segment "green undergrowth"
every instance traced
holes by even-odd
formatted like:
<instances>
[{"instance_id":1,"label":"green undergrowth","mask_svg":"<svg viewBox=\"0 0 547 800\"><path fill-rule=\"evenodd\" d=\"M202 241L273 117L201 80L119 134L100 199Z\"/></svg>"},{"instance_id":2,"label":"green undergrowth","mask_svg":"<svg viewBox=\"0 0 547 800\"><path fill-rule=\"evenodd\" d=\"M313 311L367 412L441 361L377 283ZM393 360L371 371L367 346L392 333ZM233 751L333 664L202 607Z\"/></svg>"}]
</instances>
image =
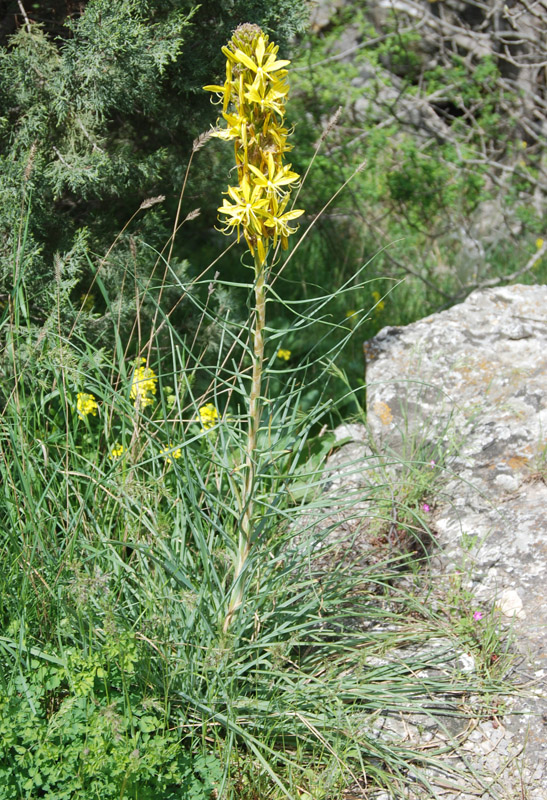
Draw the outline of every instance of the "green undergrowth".
<instances>
[{"instance_id":1,"label":"green undergrowth","mask_svg":"<svg viewBox=\"0 0 547 800\"><path fill-rule=\"evenodd\" d=\"M57 312L39 327L26 314L29 287L22 268L1 320L0 513L0 798L195 798L315 798L339 798L348 785L359 786L364 797L376 786L386 786L400 797L406 784L428 786L425 767L443 754L403 740L383 739L376 730L379 717L416 712L430 717L466 715L466 697L475 696L473 716L491 715L491 698L503 689L502 673L491 660L471 675L444 667L450 647L428 648L427 643L445 634L463 648L472 647L467 610L461 605L462 627L452 626L454 610L433 611L423 593L408 588L419 581L434 541L423 506L435 494L438 471L430 468L431 453L413 448L393 479L392 457L377 453L350 468L368 476L367 488L331 491L325 459L339 448L330 432L339 419L331 382L345 383L333 351L296 368L287 357L285 331L267 330L263 414L254 459L253 499L256 511L250 553L241 576L242 603L227 631L223 625L233 589L233 567L241 516L249 376L248 321L213 318L207 303L211 293L226 288L217 275L176 287L194 305L204 331L213 321L222 333L218 349L204 359L199 339L182 336L158 305L156 328L149 340L139 340L138 319L133 339L122 341L111 314L114 349L96 349L90 340L63 328L61 304L70 302L58 285ZM359 322L323 320L324 295L305 303L284 304L296 328L314 328L316 342L327 341L334 324L343 347L359 332ZM333 510L354 520L343 560L337 556ZM373 556L364 561L353 549L365 529L371 533ZM360 405L348 387L342 401L358 410ZM96 283L107 309L111 302L98 273ZM141 299L147 294L134 275Z\"/></svg>"}]
</instances>

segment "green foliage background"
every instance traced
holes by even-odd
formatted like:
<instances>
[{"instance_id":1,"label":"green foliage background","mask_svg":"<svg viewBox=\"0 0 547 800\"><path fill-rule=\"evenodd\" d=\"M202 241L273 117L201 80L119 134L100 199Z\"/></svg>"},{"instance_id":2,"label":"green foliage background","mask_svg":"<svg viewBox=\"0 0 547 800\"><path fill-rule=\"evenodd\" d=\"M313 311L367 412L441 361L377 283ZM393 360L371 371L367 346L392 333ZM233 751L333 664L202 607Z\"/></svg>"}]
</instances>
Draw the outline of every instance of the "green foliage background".
<instances>
[{"instance_id":1,"label":"green foliage background","mask_svg":"<svg viewBox=\"0 0 547 800\"><path fill-rule=\"evenodd\" d=\"M450 68L428 66L420 30L409 30L394 11L379 31L371 12L374 4L346 3L326 29L308 36L305 31L309 8L305 0L195 3L184 0L122 0L116 3L93 0L72 11L63 3L28 5L28 26L16 7L3 21L0 55L0 302L6 305L12 289L19 281L30 320L41 327L49 318L69 331L75 324L95 342L110 347L115 326L135 352L148 335L157 297L181 332L196 331L196 314L175 284L188 282L216 258L225 242L214 229L216 208L230 178L230 149L214 139L194 156L181 211L181 222L190 212L202 213L184 224L174 242L168 270L158 254L165 254L194 140L215 122L215 110L202 86L223 76L222 45L241 21L258 22L293 60L289 111L294 127L293 167L303 174L329 127L298 200L315 226L279 278L278 289L287 301L310 296L316 283L329 290L342 285L370 260L359 280L372 281L326 310L336 324L360 323L361 338L369 338L384 324L404 324L461 300L473 288L516 271L534 252L536 239L544 234L545 221L533 200L538 177L545 174L545 156L540 146L522 148L518 97L510 95L500 81L499 65L490 57L472 61L453 53ZM435 113L449 128L449 138L424 134L423 120L415 123L404 113L403 101L438 96ZM470 234L480 209L493 202L507 221L507 235L480 241ZM211 308L222 315L244 316L246 297L234 290L217 290L210 299ZM354 346L344 354L353 385L363 379L362 352ZM299 361L316 345L301 331L285 342ZM338 59L340 37L350 28L360 45L351 58ZM245 275L236 249L223 262L223 276L237 280ZM544 258L522 280L544 281L547 276ZM220 334L210 325L202 337L203 346L219 347ZM287 328L290 316L280 310L275 325ZM354 174L343 192L322 212L342 184ZM386 102L385 91L397 89L398 101ZM156 203L139 210L142 201L160 198ZM337 107L341 114L328 128Z\"/></svg>"},{"instance_id":2,"label":"green foliage background","mask_svg":"<svg viewBox=\"0 0 547 800\"><path fill-rule=\"evenodd\" d=\"M148 282L156 259L149 247L162 248L170 233L194 137L210 127L212 116L209 98L200 88L224 67L221 49L239 22L253 21L272 33L281 46L305 24L307 9L304 0L208 1L198 4L184 0L120 0L93 0L79 5L83 12L67 15L66 4L35 3L28 7L29 25L15 13L19 29L0 40L0 207L0 296L5 304L17 277L13 273L14 260L29 290L28 314L41 325L56 306L55 263L65 285L64 324L72 323L100 262L102 281L115 302L124 333L130 330L136 312L135 288ZM218 204L213 194L203 203L209 175L204 165L198 170L188 197L209 212ZM83 311L92 315L90 330L95 340L101 340L105 327L100 300L92 292ZM106 258L109 248L144 199L165 195L165 202L141 213ZM177 248L170 264L180 277L184 276L189 247ZM25 236L25 264L17 259ZM180 308L178 323L192 327ZM176 296L167 290L165 302L173 304Z\"/></svg>"},{"instance_id":3,"label":"green foliage background","mask_svg":"<svg viewBox=\"0 0 547 800\"><path fill-rule=\"evenodd\" d=\"M295 127L294 163L299 172L306 169L321 137L328 131L298 201L314 220L346 179L353 175L349 184L320 217L284 276L293 280L293 294L307 293L307 284L342 285L365 263L372 261L358 278L373 281L347 297L333 315L340 320L348 310L359 310L364 319L361 338L369 338L382 326L406 324L462 300L474 288L502 283L524 267L537 250L537 239L547 239L544 201L547 173L545 138L531 139L522 127L522 99L517 91L510 92L502 74L503 63L490 56L472 57L458 53L456 47L444 54L446 65L432 66L432 41L401 12L385 12L382 25L377 22L375 3L348 3L334 13L330 24L314 35L302 39L295 50L291 75L292 93L290 108ZM547 281L547 259L543 258L517 277L519 281L531 283ZM353 361L349 352L347 362L355 378L362 373L362 353ZM339 55L351 45L351 53L342 59Z\"/></svg>"}]
</instances>

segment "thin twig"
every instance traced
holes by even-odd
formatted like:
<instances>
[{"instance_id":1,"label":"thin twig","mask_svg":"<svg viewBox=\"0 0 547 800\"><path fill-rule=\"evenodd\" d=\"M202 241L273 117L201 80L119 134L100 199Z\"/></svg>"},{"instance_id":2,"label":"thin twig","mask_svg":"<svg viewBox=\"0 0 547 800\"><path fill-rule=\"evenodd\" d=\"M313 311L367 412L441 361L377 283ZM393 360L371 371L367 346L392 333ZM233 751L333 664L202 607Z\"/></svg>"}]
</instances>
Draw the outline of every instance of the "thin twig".
<instances>
[{"instance_id":1,"label":"thin twig","mask_svg":"<svg viewBox=\"0 0 547 800\"><path fill-rule=\"evenodd\" d=\"M26 28L28 33L31 33L31 24L27 14L23 5L22 0L18 0L18 5L21 13L24 19Z\"/></svg>"}]
</instances>

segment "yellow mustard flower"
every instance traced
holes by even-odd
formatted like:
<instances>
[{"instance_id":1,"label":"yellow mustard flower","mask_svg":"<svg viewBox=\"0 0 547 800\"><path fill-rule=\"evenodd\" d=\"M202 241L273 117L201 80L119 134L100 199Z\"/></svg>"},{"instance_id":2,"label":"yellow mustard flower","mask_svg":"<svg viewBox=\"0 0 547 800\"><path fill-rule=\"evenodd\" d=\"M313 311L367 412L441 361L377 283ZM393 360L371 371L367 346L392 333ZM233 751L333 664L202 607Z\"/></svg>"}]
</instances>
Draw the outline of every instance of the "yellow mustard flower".
<instances>
[{"instance_id":1,"label":"yellow mustard flower","mask_svg":"<svg viewBox=\"0 0 547 800\"><path fill-rule=\"evenodd\" d=\"M83 420L90 414L97 416L98 405L93 394L81 392L77 394L77 412L79 417Z\"/></svg>"},{"instance_id":2,"label":"yellow mustard flower","mask_svg":"<svg viewBox=\"0 0 547 800\"><path fill-rule=\"evenodd\" d=\"M384 301L381 298L381 294L377 291L373 291L372 296L375 302L375 309L378 313L384 309L385 305Z\"/></svg>"},{"instance_id":3,"label":"yellow mustard flower","mask_svg":"<svg viewBox=\"0 0 547 800\"><path fill-rule=\"evenodd\" d=\"M161 449L160 454L164 455L165 461L169 464L173 463L173 459L178 459L182 456L182 451L180 447L175 447L171 444L169 444L168 447Z\"/></svg>"},{"instance_id":4,"label":"yellow mustard flower","mask_svg":"<svg viewBox=\"0 0 547 800\"><path fill-rule=\"evenodd\" d=\"M152 404L157 390L157 385L158 379L154 371L149 367L145 366L146 360L144 357L139 359L141 366L135 368L133 375L130 393L130 397L134 402L135 407L144 408Z\"/></svg>"},{"instance_id":5,"label":"yellow mustard flower","mask_svg":"<svg viewBox=\"0 0 547 800\"><path fill-rule=\"evenodd\" d=\"M125 451L125 447L117 442L111 449L109 454L109 458L113 460L119 458Z\"/></svg>"},{"instance_id":6,"label":"yellow mustard flower","mask_svg":"<svg viewBox=\"0 0 547 800\"><path fill-rule=\"evenodd\" d=\"M540 237L538 237L535 243L538 250L542 248L544 244L544 239Z\"/></svg>"},{"instance_id":7,"label":"yellow mustard flower","mask_svg":"<svg viewBox=\"0 0 547 800\"><path fill-rule=\"evenodd\" d=\"M217 424L219 417L218 412L213 403L209 403L202 406L198 410L198 416L195 421L200 422L203 428L207 430L212 428Z\"/></svg>"},{"instance_id":8,"label":"yellow mustard flower","mask_svg":"<svg viewBox=\"0 0 547 800\"><path fill-rule=\"evenodd\" d=\"M291 355L291 350L287 349L279 349L277 353L277 358L287 361L290 359Z\"/></svg>"}]
</instances>

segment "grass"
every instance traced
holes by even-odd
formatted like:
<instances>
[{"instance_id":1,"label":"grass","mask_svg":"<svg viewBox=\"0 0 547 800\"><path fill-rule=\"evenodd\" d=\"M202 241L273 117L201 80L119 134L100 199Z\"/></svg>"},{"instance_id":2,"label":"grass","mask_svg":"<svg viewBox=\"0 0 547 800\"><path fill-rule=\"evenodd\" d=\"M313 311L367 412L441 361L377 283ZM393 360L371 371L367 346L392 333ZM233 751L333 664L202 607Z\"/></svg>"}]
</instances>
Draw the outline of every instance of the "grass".
<instances>
[{"instance_id":1,"label":"grass","mask_svg":"<svg viewBox=\"0 0 547 800\"><path fill-rule=\"evenodd\" d=\"M461 587L445 607L433 611L427 596L411 587L421 583L429 539L421 499L433 497L437 473L419 451L401 464L397 481L388 467L394 456L377 454L348 468L360 476L358 488L329 490L326 459L336 446L327 432L337 418L328 380L340 380L340 372L326 363L312 402L305 369L277 359L278 341L270 331L266 359L267 411L257 436L253 498L257 512L250 553L240 580L243 601L228 631L223 626L233 587L233 567L241 514L249 364L246 322L240 326L216 319L223 345L208 364L157 309L161 333L150 337L149 405L130 396L139 362L124 355L131 345L115 339L113 351L97 350L76 332L66 336L55 322L39 328L26 321L17 305L27 290L21 280L1 325L3 360L1 432L0 570L2 627L0 703L4 734L0 748L0 797L175 798L183 791L191 798L335 798L351 784L366 798L374 786L385 786L400 797L406 784L429 786L425 768L443 755L404 740L378 735L378 720L399 715L460 717L470 694L484 698L472 715L489 714L490 698L503 690L502 672L487 657L498 648L498 633L471 626ZM351 539L369 532L375 557L338 559L334 511L352 520ZM473 676L446 667L457 647L484 654ZM332 324L320 320L323 299L298 308L298 319L321 330ZM78 392L94 394L97 414L77 414ZM211 427L201 425L199 409L211 402L219 413ZM202 284L188 293L208 323ZM401 537L390 537L394 507Z\"/></svg>"}]
</instances>

